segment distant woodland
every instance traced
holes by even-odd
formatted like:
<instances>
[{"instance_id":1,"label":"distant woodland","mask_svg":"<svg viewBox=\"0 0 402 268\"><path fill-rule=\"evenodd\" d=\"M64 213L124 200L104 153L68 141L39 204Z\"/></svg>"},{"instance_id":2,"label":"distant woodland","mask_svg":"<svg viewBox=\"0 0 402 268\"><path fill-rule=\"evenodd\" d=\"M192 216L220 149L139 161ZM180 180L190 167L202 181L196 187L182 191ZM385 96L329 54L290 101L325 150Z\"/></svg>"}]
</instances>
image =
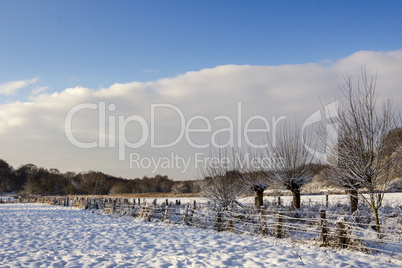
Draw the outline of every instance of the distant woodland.
<instances>
[{"instance_id":1,"label":"distant woodland","mask_svg":"<svg viewBox=\"0 0 402 268\"><path fill-rule=\"evenodd\" d=\"M153 192L168 193L172 192L181 193L191 193L199 191L196 181L174 181L167 176L157 175L150 177L144 176L143 178L127 179L113 176L96 171L90 171L78 173L71 172L61 173L57 168L47 169L31 164L25 164L15 169L5 161L0 159L0 194L5 193L16 193L30 195L74 195L78 194L93 195L103 195L112 194L114 195L128 193L146 193Z\"/></svg>"}]
</instances>

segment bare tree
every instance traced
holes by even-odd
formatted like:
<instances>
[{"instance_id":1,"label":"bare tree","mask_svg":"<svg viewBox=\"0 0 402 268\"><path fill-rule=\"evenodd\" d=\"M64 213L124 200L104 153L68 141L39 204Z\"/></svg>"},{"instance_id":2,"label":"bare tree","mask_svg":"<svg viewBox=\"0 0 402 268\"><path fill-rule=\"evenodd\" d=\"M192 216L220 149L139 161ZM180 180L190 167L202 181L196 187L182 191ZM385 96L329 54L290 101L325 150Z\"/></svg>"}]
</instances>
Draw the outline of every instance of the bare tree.
<instances>
[{"instance_id":1,"label":"bare tree","mask_svg":"<svg viewBox=\"0 0 402 268\"><path fill-rule=\"evenodd\" d=\"M93 195L98 195L103 194L105 190L106 176L101 172L90 171L85 173L81 174L82 183L82 187L85 191L87 193Z\"/></svg>"},{"instance_id":2,"label":"bare tree","mask_svg":"<svg viewBox=\"0 0 402 268\"><path fill-rule=\"evenodd\" d=\"M214 204L223 208L227 208L231 205L235 204L239 204L237 200L240 196L247 192L247 188L245 185L243 177L236 167L236 161L234 158L234 153L229 155L226 151L220 150L215 156L211 157L209 161L204 163L204 164L200 171L200 180L198 181L201 189L201 193L207 198L211 200Z\"/></svg>"},{"instance_id":3,"label":"bare tree","mask_svg":"<svg viewBox=\"0 0 402 268\"><path fill-rule=\"evenodd\" d=\"M187 189L187 188L184 182L179 182L175 184L174 184L171 189L172 189L172 193L177 194L183 193L188 190Z\"/></svg>"},{"instance_id":4,"label":"bare tree","mask_svg":"<svg viewBox=\"0 0 402 268\"><path fill-rule=\"evenodd\" d=\"M313 178L315 172L312 168L313 155L308 152L305 147L306 145L312 148L311 141L311 135L304 135L299 127L295 124L294 129L289 125L283 127L280 134L276 138L276 142L270 142L266 151L266 159L272 159L270 165L263 165L262 168L267 174L271 182L279 188L282 189L288 190L292 193L294 209L300 209L301 201L301 188Z\"/></svg>"},{"instance_id":5,"label":"bare tree","mask_svg":"<svg viewBox=\"0 0 402 268\"><path fill-rule=\"evenodd\" d=\"M392 142L387 138L391 130L397 127L397 112L392 108L392 103L389 99L385 101L382 106L382 110L379 110L376 105L378 98L376 90L376 77L368 78L364 71L361 77L355 86L350 76L345 77L346 86L341 89L344 96L344 100L340 101L338 116L330 119L330 123L338 128L338 147L329 152L329 160L328 178L334 183L342 187L349 193L353 195L358 194L371 208L374 214L377 232L380 232L380 224L378 214L378 210L381 206L385 192L391 180L391 172L396 166L398 157L402 151L397 144ZM395 153L389 155L390 147L396 147L391 150ZM368 195L364 195L360 189L367 191ZM352 211L356 208L352 207Z\"/></svg>"}]
</instances>

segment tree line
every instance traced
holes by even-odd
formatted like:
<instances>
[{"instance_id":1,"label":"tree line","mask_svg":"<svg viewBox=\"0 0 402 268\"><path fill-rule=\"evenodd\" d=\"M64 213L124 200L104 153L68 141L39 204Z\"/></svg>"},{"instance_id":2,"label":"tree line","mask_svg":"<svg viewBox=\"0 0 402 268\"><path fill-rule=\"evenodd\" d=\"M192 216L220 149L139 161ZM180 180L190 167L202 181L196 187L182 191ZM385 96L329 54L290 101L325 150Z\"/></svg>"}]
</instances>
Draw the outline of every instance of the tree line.
<instances>
[{"instance_id":1,"label":"tree line","mask_svg":"<svg viewBox=\"0 0 402 268\"><path fill-rule=\"evenodd\" d=\"M90 171L77 173L71 172L61 173L58 169L54 168L48 169L31 164L26 164L15 169L4 160L0 160L0 194L5 193L16 193L24 195L105 195L109 194L114 195L129 193L148 193L152 192L167 193L173 192L178 193L190 193L199 191L199 189L194 181L175 181L167 176L159 175L152 177L144 176L143 178L127 179L110 175L97 171Z\"/></svg>"}]
</instances>

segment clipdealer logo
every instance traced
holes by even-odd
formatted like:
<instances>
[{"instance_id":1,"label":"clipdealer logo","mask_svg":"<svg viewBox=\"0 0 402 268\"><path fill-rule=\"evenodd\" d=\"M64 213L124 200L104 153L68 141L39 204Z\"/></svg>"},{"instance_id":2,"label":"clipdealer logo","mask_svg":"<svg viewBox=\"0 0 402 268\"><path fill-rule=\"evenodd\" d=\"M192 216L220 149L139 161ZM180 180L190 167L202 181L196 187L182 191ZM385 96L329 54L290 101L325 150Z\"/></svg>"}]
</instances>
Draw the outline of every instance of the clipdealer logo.
<instances>
[{"instance_id":1,"label":"clipdealer logo","mask_svg":"<svg viewBox=\"0 0 402 268\"><path fill-rule=\"evenodd\" d=\"M272 133L273 143L275 143L277 127L280 121L285 120L287 116L271 117L272 123L265 117L260 115L251 116L242 124L243 119L241 102L237 102L237 114L235 120L225 115L220 115L213 117L212 122L206 116L200 115L193 116L187 120L182 110L177 106L170 104L151 104L150 109L150 125L141 115L132 115L128 116L120 115L107 115L107 112L114 112L116 108L115 104L110 104L106 107L106 102L99 102L98 104L92 103L84 103L76 105L70 109L65 118L65 134L70 143L79 148L87 149L96 148L103 148L107 147L112 148L118 147L119 151L119 160L125 160L127 148L136 149L143 147L149 140L151 148L161 149L162 148L171 148L175 146L185 139L188 144L195 149L214 148L220 149L230 147L242 148L243 144L243 138L247 146L255 149L266 148L269 144L256 144L251 141L250 136L253 133ZM80 112L87 109L93 110L98 112L98 135L97 140L86 142L81 141L74 136L73 131L72 124L74 116L79 116ZM179 118L179 134L174 141L164 144L156 144L156 113L158 109L162 113L164 109L175 112ZM129 124L138 124L141 128L140 139L135 142L130 142L126 136L126 130ZM189 136L193 133L210 133L210 138L209 143L198 144ZM212 124L217 121L225 121L229 127L219 129L212 132ZM217 136L221 133L227 133L229 137L226 143L220 145L217 141ZM265 126L262 128L251 128L250 125L256 121L260 121ZM207 126L204 128L194 128L194 122L202 122ZM237 139L234 138L236 133Z\"/></svg>"},{"instance_id":2,"label":"clipdealer logo","mask_svg":"<svg viewBox=\"0 0 402 268\"><path fill-rule=\"evenodd\" d=\"M326 164L329 156L334 157L336 161L337 155L336 153L338 141L338 123L334 122L335 123L330 123L326 125L326 136L325 149L325 153L322 153L310 147L303 141L304 146L308 152L312 154L316 159ZM338 117L338 100L329 104L324 107L325 119L330 120L334 118ZM323 119L321 115L321 111L317 110L307 118L304 122L302 126L302 133L304 133L306 127L311 125L322 121ZM303 134L302 137L303 140Z\"/></svg>"},{"instance_id":3,"label":"clipdealer logo","mask_svg":"<svg viewBox=\"0 0 402 268\"><path fill-rule=\"evenodd\" d=\"M71 144L81 149L102 148L118 148L118 160L125 161L128 149L139 149L148 143L151 149L174 148L184 139L193 149L213 148L217 149L246 147L259 150L265 148L269 148L269 144L256 144L251 141L250 136L256 134L266 137L270 137L273 147L276 143L278 125L281 121L286 120L286 116L272 116L270 120L261 115L256 115L243 119L242 103L238 102L235 118L224 115L218 115L210 119L203 115L196 115L186 120L185 115L181 109L175 105L164 103L150 105L150 118L149 122L142 116L135 114L127 116L113 114L116 110L116 105L112 104L106 105L106 102L101 101L97 103L81 103L71 108L66 115L64 124L66 137ZM212 157L206 157L196 149L194 156L186 157L171 152L169 156L159 157L148 157L142 156L137 152L129 152L129 158L130 168L147 169L153 173L160 169L179 169L184 173L193 162L196 169L203 163L216 164L224 164L230 160L221 161ZM91 110L97 112L98 125L97 134L92 141L84 142L73 134L73 123L74 117L79 117L84 110ZM164 143L157 143L156 116L167 112L174 113L178 119L179 134L172 141ZM327 124L327 133L326 152L322 153L310 147L303 141L305 148L318 160L326 162L329 152L337 144L337 125ZM253 162L256 166L266 165L271 166L277 164L274 156L270 155L260 159L245 154L246 160ZM302 134L306 128L314 124L322 121L321 111L317 110L306 119L302 126ZM338 116L338 102L333 102L325 107L325 118L329 119ZM135 133L141 137L135 142L129 141L126 131L130 125L139 126L141 130ZM209 142L197 143L192 139L191 134L209 134ZM218 129L213 132L212 127L217 121L224 122L228 127ZM226 133L228 138L224 144L219 144L216 137L222 133ZM252 128L251 126L255 121L265 126L260 128ZM195 125L201 122L205 127L196 129Z\"/></svg>"}]
</instances>

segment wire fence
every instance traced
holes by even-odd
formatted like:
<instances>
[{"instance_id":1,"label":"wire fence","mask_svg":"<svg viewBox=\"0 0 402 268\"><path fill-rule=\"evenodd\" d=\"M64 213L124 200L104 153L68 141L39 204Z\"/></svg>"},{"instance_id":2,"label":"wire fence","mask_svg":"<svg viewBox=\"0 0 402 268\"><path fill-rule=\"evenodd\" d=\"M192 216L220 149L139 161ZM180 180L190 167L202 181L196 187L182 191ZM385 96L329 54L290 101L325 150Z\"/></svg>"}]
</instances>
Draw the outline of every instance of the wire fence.
<instances>
[{"instance_id":1,"label":"wire fence","mask_svg":"<svg viewBox=\"0 0 402 268\"><path fill-rule=\"evenodd\" d=\"M159 221L172 224L183 224L197 228L212 229L221 232L231 232L239 234L255 235L267 237L287 238L297 242L303 242L308 241L316 245L337 248L345 248L372 253L383 253L398 259L402 259L402 214L389 214L390 218L381 218L382 222L389 222L380 226L379 233L367 215L338 214L328 208L311 211L289 210L289 207L270 204L257 210L255 205L247 204L240 206L220 207L209 204L197 204L196 201L186 204L181 204L180 201L157 203L156 199L152 202L148 202L134 199L118 198L70 197L41 196L43 197L31 197L8 200L8 202L17 202L42 203L72 207L90 210L100 214L110 214L129 217L142 218L148 221Z\"/></svg>"}]
</instances>

